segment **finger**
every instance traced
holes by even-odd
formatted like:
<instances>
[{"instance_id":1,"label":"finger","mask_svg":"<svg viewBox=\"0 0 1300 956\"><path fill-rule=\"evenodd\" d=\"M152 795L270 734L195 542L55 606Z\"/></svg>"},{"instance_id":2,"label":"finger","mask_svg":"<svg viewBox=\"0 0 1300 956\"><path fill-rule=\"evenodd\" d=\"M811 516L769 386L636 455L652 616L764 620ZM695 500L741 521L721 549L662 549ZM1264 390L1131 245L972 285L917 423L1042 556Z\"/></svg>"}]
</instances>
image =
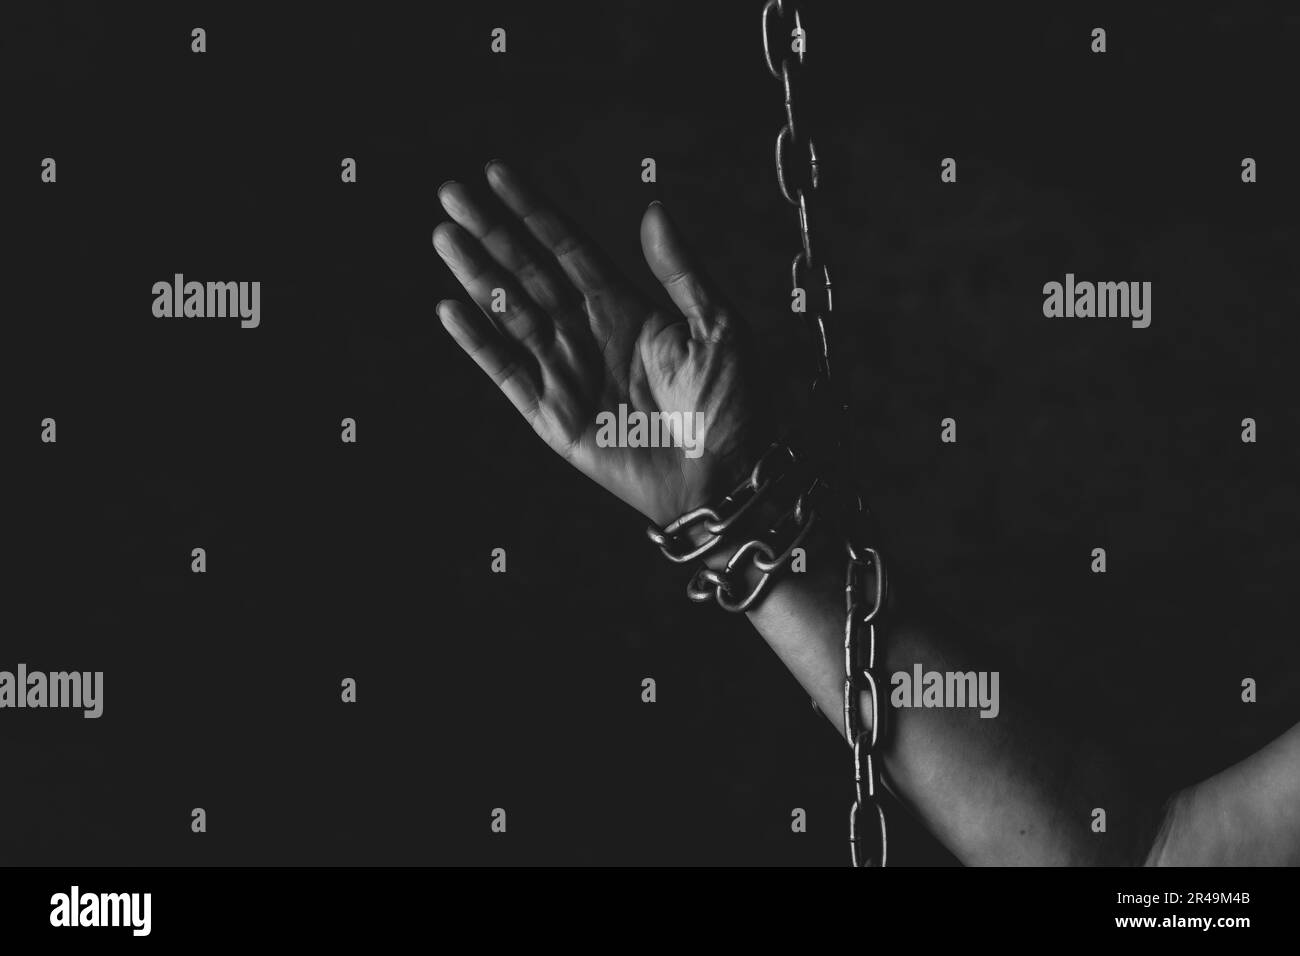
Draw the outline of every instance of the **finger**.
<instances>
[{"instance_id":1,"label":"finger","mask_svg":"<svg viewBox=\"0 0 1300 956\"><path fill-rule=\"evenodd\" d=\"M647 263L676 306L688 320L693 337L708 340L730 322L729 311L718 292L699 269L678 230L660 202L654 201L643 214L640 233L643 252Z\"/></svg>"},{"instance_id":2,"label":"finger","mask_svg":"<svg viewBox=\"0 0 1300 956\"><path fill-rule=\"evenodd\" d=\"M531 422L536 414L540 400L539 385L531 357L515 342L497 331L484 315L455 300L443 300L437 307L439 318L452 337L504 393L518 411Z\"/></svg>"},{"instance_id":3,"label":"finger","mask_svg":"<svg viewBox=\"0 0 1300 956\"><path fill-rule=\"evenodd\" d=\"M541 356L554 340L555 330L551 320L528 299L519 285L489 256L472 236L456 223L444 222L435 227L433 238L435 248L453 274L481 309L500 325L502 330L536 355Z\"/></svg>"},{"instance_id":4,"label":"finger","mask_svg":"<svg viewBox=\"0 0 1300 956\"><path fill-rule=\"evenodd\" d=\"M525 226L555 258L574 287L586 297L623 286L622 277L595 245L536 189L514 170L502 162L494 159L484 168L488 184L511 212L518 216Z\"/></svg>"},{"instance_id":5,"label":"finger","mask_svg":"<svg viewBox=\"0 0 1300 956\"><path fill-rule=\"evenodd\" d=\"M439 191L439 200L450 217L466 229L501 266L515 277L534 302L557 318L563 307L582 298L556 268L554 261L544 257L533 248L528 235L513 218L508 217L479 198L463 184L449 181Z\"/></svg>"}]
</instances>

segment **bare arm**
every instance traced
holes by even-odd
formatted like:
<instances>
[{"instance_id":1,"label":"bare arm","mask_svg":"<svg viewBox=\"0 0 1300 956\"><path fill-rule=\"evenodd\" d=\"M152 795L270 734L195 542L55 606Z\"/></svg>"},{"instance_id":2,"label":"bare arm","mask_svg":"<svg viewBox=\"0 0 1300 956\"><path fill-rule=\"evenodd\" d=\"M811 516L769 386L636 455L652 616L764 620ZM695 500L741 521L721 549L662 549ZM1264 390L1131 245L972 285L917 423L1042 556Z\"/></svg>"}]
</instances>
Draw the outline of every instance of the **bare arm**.
<instances>
[{"instance_id":1,"label":"bare arm","mask_svg":"<svg viewBox=\"0 0 1300 956\"><path fill-rule=\"evenodd\" d=\"M1090 741L1072 739L1046 719L1024 691L1023 677L1001 670L996 717L981 717L977 708L887 708L882 749L887 786L960 861L974 865L1132 865L1143 863L1163 817L1163 799L1139 786L1131 773ZM843 670L843 549L824 539L808 554L808 573L786 576L750 616L750 620L841 733ZM913 673L916 663L925 671L957 672L994 670L974 635L962 633L954 623L931 621L896 588L880 647L882 674ZM1105 832L1094 830L1094 809L1105 810ZM890 695L889 684L882 683L880 694Z\"/></svg>"},{"instance_id":2,"label":"bare arm","mask_svg":"<svg viewBox=\"0 0 1300 956\"><path fill-rule=\"evenodd\" d=\"M1260 750L1216 775L1175 795L1150 859L1152 865L1281 866L1300 866L1300 723Z\"/></svg>"},{"instance_id":3,"label":"bare arm","mask_svg":"<svg viewBox=\"0 0 1300 956\"><path fill-rule=\"evenodd\" d=\"M660 525L730 489L751 465L764 437L746 381L744 325L690 255L662 206L651 204L641 222L645 260L675 306L668 310L645 299L610 266L598 249L536 190L505 164L493 162L485 170L495 201L456 182L443 185L439 197L453 221L435 229L434 247L479 308L445 299L438 312L451 336L496 383L547 444L587 476ZM882 751L887 785L961 861L972 864L1295 863L1300 855L1300 727L1244 762L1171 798L1146 792L1135 775L1092 741L1072 739L1036 710L1021 678L1000 673L998 715L987 719L971 708L884 708L888 713ZM843 680L843 554L831 537L809 541L808 573L788 576L749 614L750 620L825 714L838 721ZM904 587L896 592L880 672L993 670L973 636L912 603ZM621 404L640 410L704 415L706 437L699 456L684 457L680 448L605 448L597 438L596 416ZM1097 808L1105 812L1105 832L1093 825Z\"/></svg>"}]
</instances>

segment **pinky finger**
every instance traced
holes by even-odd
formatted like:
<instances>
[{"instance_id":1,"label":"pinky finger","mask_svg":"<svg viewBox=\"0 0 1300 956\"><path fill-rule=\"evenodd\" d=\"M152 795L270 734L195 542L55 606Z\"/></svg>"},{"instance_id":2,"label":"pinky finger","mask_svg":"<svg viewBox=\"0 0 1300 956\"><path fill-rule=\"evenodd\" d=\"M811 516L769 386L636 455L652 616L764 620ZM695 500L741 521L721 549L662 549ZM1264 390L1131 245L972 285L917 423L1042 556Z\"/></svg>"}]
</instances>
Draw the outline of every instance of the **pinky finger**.
<instances>
[{"instance_id":1,"label":"pinky finger","mask_svg":"<svg viewBox=\"0 0 1300 956\"><path fill-rule=\"evenodd\" d=\"M532 366L532 359L517 343L500 334L481 311L470 308L455 300L444 300L437 306L437 313L444 326L459 345L494 382L523 416L531 423L537 414L540 399L539 380Z\"/></svg>"}]
</instances>

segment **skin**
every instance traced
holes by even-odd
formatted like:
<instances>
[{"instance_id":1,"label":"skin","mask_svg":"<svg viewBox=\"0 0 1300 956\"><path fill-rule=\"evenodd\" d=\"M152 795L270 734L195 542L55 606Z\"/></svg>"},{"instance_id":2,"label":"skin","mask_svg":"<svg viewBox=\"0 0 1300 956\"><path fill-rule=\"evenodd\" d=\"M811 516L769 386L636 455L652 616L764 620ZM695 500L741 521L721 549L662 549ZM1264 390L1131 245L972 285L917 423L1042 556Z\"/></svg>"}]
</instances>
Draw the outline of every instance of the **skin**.
<instances>
[{"instance_id":1,"label":"skin","mask_svg":"<svg viewBox=\"0 0 1300 956\"><path fill-rule=\"evenodd\" d=\"M640 236L646 262L676 309L667 311L635 290L588 238L514 169L496 160L485 166L487 190L449 181L438 192L450 220L434 229L434 247L475 305L444 299L437 312L449 334L495 383L547 444L573 466L660 526L730 490L749 470L769 439L748 382L748 339L741 319L703 273L662 205L654 202L641 217ZM888 788L963 863L986 865L1300 865L1300 724L1234 767L1174 794L1152 792L1095 741L1074 738L1051 722L1014 677L988 659L975 636L898 598L893 586L880 672L943 671L1000 670L1000 714L985 720L975 708L888 708L879 754ZM827 717L840 729L843 672L843 546L825 527L807 541L807 573L783 577L748 617ZM679 448L598 448L596 414L623 404L642 411L703 412L705 453L689 460ZM1106 808L1106 833L1093 832L1095 807ZM491 311L493 289L505 289L506 311ZM726 561L726 552L707 559L715 567Z\"/></svg>"}]
</instances>

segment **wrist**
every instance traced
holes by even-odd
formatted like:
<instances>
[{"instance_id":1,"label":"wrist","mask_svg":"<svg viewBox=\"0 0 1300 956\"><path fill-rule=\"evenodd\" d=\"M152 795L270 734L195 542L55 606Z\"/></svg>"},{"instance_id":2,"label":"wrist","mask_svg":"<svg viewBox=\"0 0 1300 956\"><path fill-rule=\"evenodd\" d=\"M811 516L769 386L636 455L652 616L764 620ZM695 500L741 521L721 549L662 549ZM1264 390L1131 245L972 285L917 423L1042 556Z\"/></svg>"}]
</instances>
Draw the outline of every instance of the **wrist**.
<instances>
[{"instance_id":1,"label":"wrist","mask_svg":"<svg viewBox=\"0 0 1300 956\"><path fill-rule=\"evenodd\" d=\"M779 443L763 454L746 481L712 511L714 520L696 525L689 536L693 549L701 552L697 571L687 592L694 601L716 600L726 611L753 611L787 574L807 571L809 549L817 533L818 551L831 550L824 542L826 529L833 529L836 523L828 485L811 470L807 462Z\"/></svg>"}]
</instances>

